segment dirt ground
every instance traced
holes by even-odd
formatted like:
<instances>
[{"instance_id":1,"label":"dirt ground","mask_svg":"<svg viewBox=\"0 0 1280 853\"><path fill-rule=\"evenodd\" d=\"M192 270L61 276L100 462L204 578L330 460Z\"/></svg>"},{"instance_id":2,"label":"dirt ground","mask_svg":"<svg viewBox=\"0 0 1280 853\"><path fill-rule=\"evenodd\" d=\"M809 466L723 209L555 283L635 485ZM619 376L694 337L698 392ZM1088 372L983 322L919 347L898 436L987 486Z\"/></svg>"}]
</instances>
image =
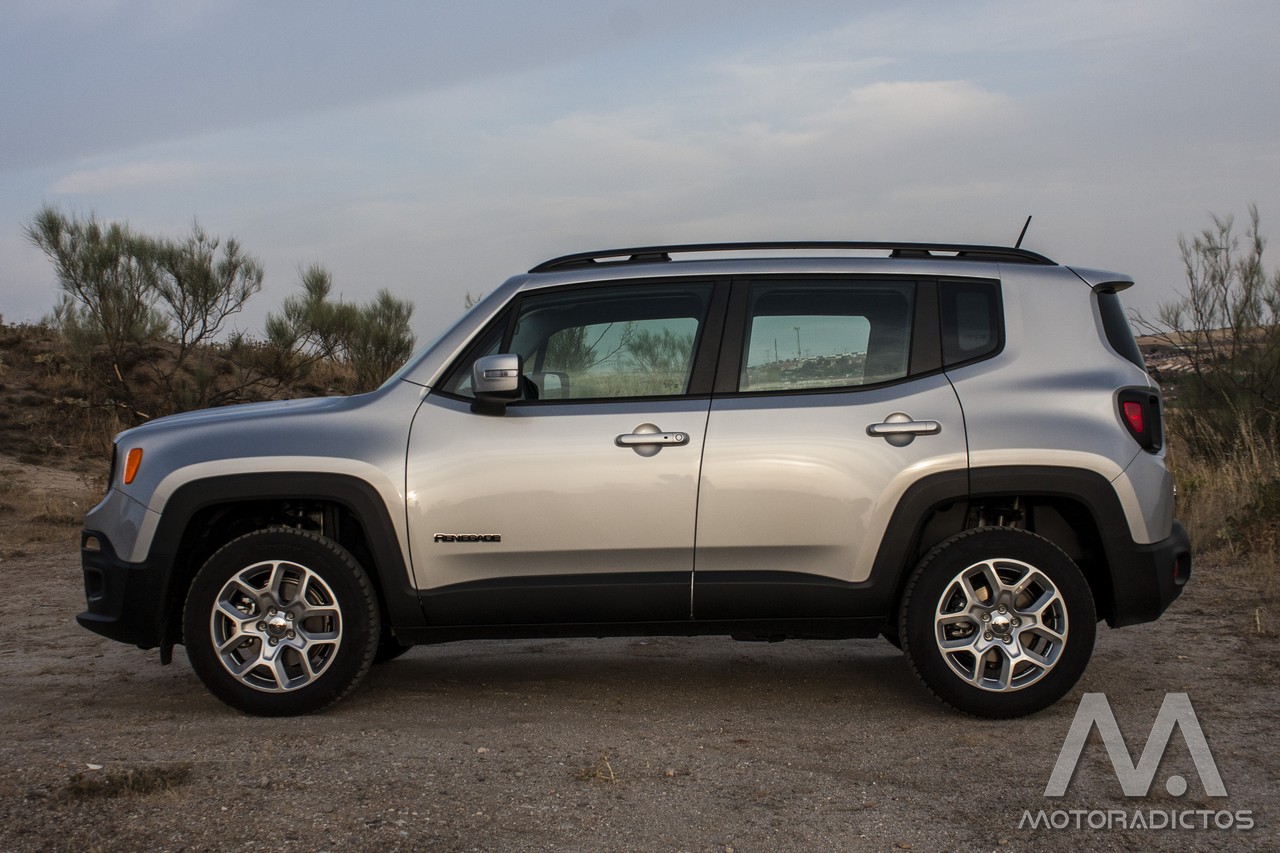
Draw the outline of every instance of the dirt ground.
<instances>
[{"instance_id":1,"label":"dirt ground","mask_svg":"<svg viewBox=\"0 0 1280 853\"><path fill-rule=\"evenodd\" d=\"M1280 725L1277 721L1280 642L1246 595L1223 587L1220 571L1200 565L1187 592L1158 623L1115 631L1102 628L1092 664L1075 690L1056 706L1028 719L992 723L944 709L917 683L900 653L882 640L743 644L724 638L469 642L421 648L375 669L352 697L316 717L266 720L246 717L218 703L198 683L179 648L173 666L161 667L156 654L101 639L73 622L84 600L78 561L78 518L95 489L92 478L0 460L0 850L221 850L662 851L1276 849L1280 843ZM1167 691L1189 693L1227 790L1226 800L1206 796L1184 741L1175 731L1148 797L1126 799L1095 733L1065 798L1045 799L1045 786L1083 692L1105 692L1135 760ZM1089 828L1094 809L1186 814L1193 829ZM1214 820L1248 811L1252 830L1214 828ZM1040 811L1064 814L1066 829L1026 825ZM1185 796L1167 794L1165 782L1176 774L1189 782Z\"/></svg>"}]
</instances>

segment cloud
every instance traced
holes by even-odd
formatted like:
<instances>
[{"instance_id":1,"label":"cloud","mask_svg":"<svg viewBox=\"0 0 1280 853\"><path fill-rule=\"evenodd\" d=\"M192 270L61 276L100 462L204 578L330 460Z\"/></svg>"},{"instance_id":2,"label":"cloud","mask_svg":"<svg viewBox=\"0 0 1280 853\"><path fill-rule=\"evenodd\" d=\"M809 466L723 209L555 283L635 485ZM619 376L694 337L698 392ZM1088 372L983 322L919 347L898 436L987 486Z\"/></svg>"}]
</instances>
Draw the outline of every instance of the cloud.
<instances>
[{"instance_id":1,"label":"cloud","mask_svg":"<svg viewBox=\"0 0 1280 853\"><path fill-rule=\"evenodd\" d=\"M1276 118L1267 98L1280 80L1267 48L1278 19L1275 5L1144 4L882 3L853 6L813 1L783 7L743 0L730 21L706 4L636 6L639 23L583 2L492 15L477 5L406 4L378 14L323 3L301 19L279 4L243 4L175 38L145 38L130 24L159 0L88 0L91 16L114 13L108 27L60 19L60 27L11 29L7 65L18 82L0 102L15 132L0 141L11 224L53 195L161 231L196 216L216 233L234 234L268 263L270 293L260 300L264 310L293 286L293 267L314 259L332 267L349 298L364 298L382 285L419 300L422 327L457 312L463 291L490 290L505 276L562 251L649 242L758 239L925 239L980 242L1013 240L1027 213L1036 214L1027 244L1055 258L1126 270L1148 282L1138 296L1180 276L1173 238L1200 225L1206 210L1228 212L1256 199L1271 222L1278 211ZM197 18L206 7L194 0L175 5ZM47 0L66 16L72 0Z\"/></svg>"},{"instance_id":2,"label":"cloud","mask_svg":"<svg viewBox=\"0 0 1280 853\"><path fill-rule=\"evenodd\" d=\"M815 219L860 200L864 207L890 193L946 182L978 184L995 179L1001 167L999 141L990 141L993 129L1017 124L1024 107L1014 99L964 80L862 81L863 64L816 64L782 75L792 96L775 110L772 91L761 93L757 83L775 78L768 66L707 68L693 98L666 98L659 92L647 93L623 109L580 111L539 123L512 125L488 136L476 152L486 169L451 176L457 187L487 195L511 211L537 209L544 228L576 218L598 228L605 222L661 222L673 233L692 220L706 222L749 209L764 230L800 215Z\"/></svg>"},{"instance_id":3,"label":"cloud","mask_svg":"<svg viewBox=\"0 0 1280 853\"><path fill-rule=\"evenodd\" d=\"M985 90L971 81L910 81L880 82L852 89L843 101L833 105L831 113L852 121L872 121L885 123L890 131L911 132L938 126L964 126L989 120L1012 102L1006 96Z\"/></svg>"},{"instance_id":4,"label":"cloud","mask_svg":"<svg viewBox=\"0 0 1280 853\"><path fill-rule=\"evenodd\" d=\"M127 163L71 172L57 180L51 188L53 193L65 195L117 192L168 187L193 186L226 174L231 170L214 164L177 161L162 162L141 162Z\"/></svg>"}]
</instances>

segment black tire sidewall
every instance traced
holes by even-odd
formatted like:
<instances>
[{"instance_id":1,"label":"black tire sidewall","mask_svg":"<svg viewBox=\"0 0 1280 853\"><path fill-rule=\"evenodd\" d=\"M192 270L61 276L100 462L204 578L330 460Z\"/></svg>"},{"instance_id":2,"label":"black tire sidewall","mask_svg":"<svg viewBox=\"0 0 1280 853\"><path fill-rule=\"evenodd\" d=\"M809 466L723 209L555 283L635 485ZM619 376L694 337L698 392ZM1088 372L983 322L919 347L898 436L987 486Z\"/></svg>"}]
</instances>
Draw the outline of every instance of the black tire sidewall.
<instances>
[{"instance_id":1,"label":"black tire sidewall","mask_svg":"<svg viewBox=\"0 0 1280 853\"><path fill-rule=\"evenodd\" d=\"M184 613L184 638L190 664L207 688L221 701L244 712L261 716L284 716L311 713L332 704L350 691L368 671L378 644L379 625L377 601L367 575L354 557L337 543L315 533L289 528L271 528L244 535L217 550L198 572L188 592ZM249 687L226 670L216 653L210 631L210 617L216 598L230 577L252 564L274 560L294 561L316 573L329 586L340 605L342 616L342 640L329 667L310 684L286 693L269 693Z\"/></svg>"},{"instance_id":2,"label":"black tire sidewall","mask_svg":"<svg viewBox=\"0 0 1280 853\"><path fill-rule=\"evenodd\" d=\"M1088 665L1096 635L1096 612L1090 586L1074 562L1052 542L1022 530L1006 528L981 528L962 533L938 545L921 562L908 585L901 609L899 628L904 650L921 681L941 700L961 711L984 717L1007 718L1031 714L1055 703L1073 687ZM1043 678L1028 687L1008 692L992 692L969 685L953 672L936 645L934 619L937 603L957 574L971 565L992 558L1018 560L1041 570L1057 587L1067 610L1068 636L1061 658Z\"/></svg>"}]
</instances>

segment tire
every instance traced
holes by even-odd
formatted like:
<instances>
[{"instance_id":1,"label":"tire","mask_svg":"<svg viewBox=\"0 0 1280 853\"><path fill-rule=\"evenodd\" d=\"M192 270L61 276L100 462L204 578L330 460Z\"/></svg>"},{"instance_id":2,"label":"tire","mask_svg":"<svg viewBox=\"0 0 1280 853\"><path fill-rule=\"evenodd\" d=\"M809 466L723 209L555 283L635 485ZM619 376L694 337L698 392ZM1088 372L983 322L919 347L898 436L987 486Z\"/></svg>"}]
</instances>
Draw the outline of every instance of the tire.
<instances>
[{"instance_id":1,"label":"tire","mask_svg":"<svg viewBox=\"0 0 1280 853\"><path fill-rule=\"evenodd\" d=\"M365 571L346 549L319 534L278 526L250 533L232 541L214 553L198 572L189 590L183 617L187 655L196 674L216 697L236 709L258 716L285 716L313 713L345 697L368 671L378 646L379 620L376 595Z\"/></svg>"},{"instance_id":2,"label":"tire","mask_svg":"<svg viewBox=\"0 0 1280 853\"><path fill-rule=\"evenodd\" d=\"M920 562L907 585L900 611L899 631L907 657L919 678L939 699L960 711L989 718L1010 718L1034 713L1056 702L1073 687L1089 662L1096 634L1096 615L1091 590L1075 563L1052 542L1020 529L987 527L965 531L939 544Z\"/></svg>"}]
</instances>

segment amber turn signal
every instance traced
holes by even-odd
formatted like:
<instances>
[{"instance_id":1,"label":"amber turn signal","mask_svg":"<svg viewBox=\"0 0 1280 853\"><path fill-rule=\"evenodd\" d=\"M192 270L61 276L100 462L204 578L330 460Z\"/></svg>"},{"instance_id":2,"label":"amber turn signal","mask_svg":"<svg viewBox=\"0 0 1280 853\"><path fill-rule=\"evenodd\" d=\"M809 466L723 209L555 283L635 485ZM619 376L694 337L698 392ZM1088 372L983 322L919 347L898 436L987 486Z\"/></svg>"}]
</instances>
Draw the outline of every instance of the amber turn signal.
<instances>
[{"instance_id":1,"label":"amber turn signal","mask_svg":"<svg viewBox=\"0 0 1280 853\"><path fill-rule=\"evenodd\" d=\"M137 473L142 459L143 453L142 448L133 448L127 454L123 477L123 483L127 485L133 482Z\"/></svg>"}]
</instances>

